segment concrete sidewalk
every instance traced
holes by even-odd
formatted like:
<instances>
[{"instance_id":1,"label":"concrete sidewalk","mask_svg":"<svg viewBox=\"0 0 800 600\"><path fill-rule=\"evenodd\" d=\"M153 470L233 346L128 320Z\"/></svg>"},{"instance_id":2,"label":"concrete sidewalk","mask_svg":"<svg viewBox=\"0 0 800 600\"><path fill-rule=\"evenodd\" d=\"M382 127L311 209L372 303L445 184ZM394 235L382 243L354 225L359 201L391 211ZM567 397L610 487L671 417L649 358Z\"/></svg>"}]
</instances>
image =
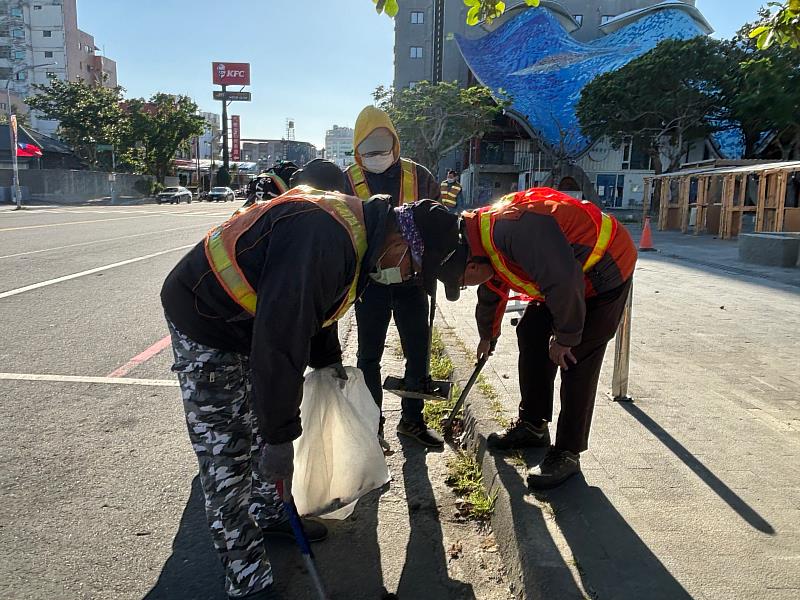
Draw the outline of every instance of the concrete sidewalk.
<instances>
[{"instance_id":1,"label":"concrete sidewalk","mask_svg":"<svg viewBox=\"0 0 800 600\"><path fill-rule=\"evenodd\" d=\"M682 260L697 266L718 269L731 274L767 279L800 288L800 268L791 268L771 267L739 261L738 240L723 240L709 234L699 235L686 234L676 231L654 231L653 237L656 254L667 257ZM641 234L641 227L634 226L631 231L637 243Z\"/></svg>"},{"instance_id":2,"label":"concrete sidewalk","mask_svg":"<svg viewBox=\"0 0 800 600\"><path fill-rule=\"evenodd\" d=\"M694 262L646 253L641 257L635 276L632 343L631 389L633 404L616 404L609 398L613 345L608 350L601 378L589 451L582 455L583 474L537 498L527 492L519 458L483 454L484 479L499 495L493 526L510 575L518 580L527 598L673 599L788 599L800 596L800 289L774 281L720 270ZM516 338L507 319L496 353L484 371L498 398L494 405L476 389L467 407L467 425L482 450L488 433L499 428L498 417L514 418L519 397ZM478 340L474 319L475 290L468 290L458 303L440 303L440 317L454 359L460 359L459 377L467 376ZM539 462L543 451L524 456L529 467ZM667 249L666 237L657 232L656 245ZM700 243L725 244L715 239Z\"/></svg>"}]
</instances>

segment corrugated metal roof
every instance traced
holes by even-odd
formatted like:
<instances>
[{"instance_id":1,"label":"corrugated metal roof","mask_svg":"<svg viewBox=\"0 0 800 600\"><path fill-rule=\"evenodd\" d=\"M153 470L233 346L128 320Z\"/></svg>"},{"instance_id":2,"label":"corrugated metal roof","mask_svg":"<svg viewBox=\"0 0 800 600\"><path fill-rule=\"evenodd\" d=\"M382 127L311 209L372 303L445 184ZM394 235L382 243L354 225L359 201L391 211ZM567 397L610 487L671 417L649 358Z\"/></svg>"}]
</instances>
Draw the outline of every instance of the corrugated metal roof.
<instances>
[{"instance_id":1,"label":"corrugated metal roof","mask_svg":"<svg viewBox=\"0 0 800 600\"><path fill-rule=\"evenodd\" d=\"M781 161L775 162L736 166L720 167L706 167L684 170L652 176L652 179L677 178L683 177L687 175L711 175L715 176L729 174L756 173L767 171L800 171L800 161Z\"/></svg>"}]
</instances>

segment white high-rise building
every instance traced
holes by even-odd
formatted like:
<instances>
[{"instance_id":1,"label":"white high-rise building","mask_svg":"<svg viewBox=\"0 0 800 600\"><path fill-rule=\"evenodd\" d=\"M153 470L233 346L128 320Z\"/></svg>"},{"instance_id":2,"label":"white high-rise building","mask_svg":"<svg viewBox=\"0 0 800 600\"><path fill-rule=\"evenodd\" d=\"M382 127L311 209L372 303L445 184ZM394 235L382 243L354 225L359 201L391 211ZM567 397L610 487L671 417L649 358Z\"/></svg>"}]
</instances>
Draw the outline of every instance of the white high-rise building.
<instances>
[{"instance_id":1,"label":"white high-rise building","mask_svg":"<svg viewBox=\"0 0 800 600\"><path fill-rule=\"evenodd\" d=\"M354 129L347 127L341 127L335 124L331 130L326 131L325 144L325 150L326 158L336 164L343 169L355 162L353 148Z\"/></svg>"},{"instance_id":2,"label":"white high-rise building","mask_svg":"<svg viewBox=\"0 0 800 600\"><path fill-rule=\"evenodd\" d=\"M204 133L200 136L199 143L200 159L212 159L212 147L214 160L220 160L222 149L221 139L220 134L221 118L219 114L207 112L201 112L200 114L204 119L206 124Z\"/></svg>"}]
</instances>

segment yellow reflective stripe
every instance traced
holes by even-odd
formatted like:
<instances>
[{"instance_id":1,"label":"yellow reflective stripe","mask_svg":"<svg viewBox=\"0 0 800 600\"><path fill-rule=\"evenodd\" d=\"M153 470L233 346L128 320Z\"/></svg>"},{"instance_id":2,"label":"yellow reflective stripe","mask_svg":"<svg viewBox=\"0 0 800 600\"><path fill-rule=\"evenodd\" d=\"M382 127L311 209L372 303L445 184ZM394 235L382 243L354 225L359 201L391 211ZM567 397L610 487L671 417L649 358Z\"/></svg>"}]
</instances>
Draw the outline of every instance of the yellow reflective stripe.
<instances>
[{"instance_id":1,"label":"yellow reflective stripe","mask_svg":"<svg viewBox=\"0 0 800 600\"><path fill-rule=\"evenodd\" d=\"M362 200L368 200L372 195L365 178L364 172L358 164L353 164L348 169L348 174L350 175L351 181L355 195Z\"/></svg>"},{"instance_id":2,"label":"yellow reflective stripe","mask_svg":"<svg viewBox=\"0 0 800 600\"><path fill-rule=\"evenodd\" d=\"M413 162L409 160L401 158L402 175L401 178L401 197L399 201L399 205L413 202L417 200L416 170Z\"/></svg>"},{"instance_id":3,"label":"yellow reflective stripe","mask_svg":"<svg viewBox=\"0 0 800 600\"><path fill-rule=\"evenodd\" d=\"M491 235L492 223L492 215L490 211L480 213L480 227L481 241L484 249L488 254L493 267L502 276L519 289L521 289L528 295L534 298L543 296L536 286L528 282L523 281L507 268L495 249Z\"/></svg>"},{"instance_id":4,"label":"yellow reflective stripe","mask_svg":"<svg viewBox=\"0 0 800 600\"><path fill-rule=\"evenodd\" d=\"M273 173L267 174L272 178L281 195L289 189L287 185L281 177Z\"/></svg>"},{"instance_id":5,"label":"yellow reflective stripe","mask_svg":"<svg viewBox=\"0 0 800 600\"><path fill-rule=\"evenodd\" d=\"M336 198L325 198L330 201L330 205L347 224L352 236L357 257L356 267L354 277L345 300L334 315L323 324L323 328L329 326L343 317L355 301L357 296L357 289L360 276L361 264L366 253L367 249L367 235L365 227L361 224L356 216L344 200Z\"/></svg>"},{"instance_id":6,"label":"yellow reflective stripe","mask_svg":"<svg viewBox=\"0 0 800 600\"><path fill-rule=\"evenodd\" d=\"M596 244L583 267L583 272L587 272L601 260L611 241L613 230L613 223L612 218L608 215L602 212L602 221Z\"/></svg>"},{"instance_id":7,"label":"yellow reflective stripe","mask_svg":"<svg viewBox=\"0 0 800 600\"><path fill-rule=\"evenodd\" d=\"M257 298L255 291L238 273L224 247L222 239L223 226L218 226L210 235L207 242L213 270L223 282L238 304L251 314L255 314Z\"/></svg>"}]
</instances>

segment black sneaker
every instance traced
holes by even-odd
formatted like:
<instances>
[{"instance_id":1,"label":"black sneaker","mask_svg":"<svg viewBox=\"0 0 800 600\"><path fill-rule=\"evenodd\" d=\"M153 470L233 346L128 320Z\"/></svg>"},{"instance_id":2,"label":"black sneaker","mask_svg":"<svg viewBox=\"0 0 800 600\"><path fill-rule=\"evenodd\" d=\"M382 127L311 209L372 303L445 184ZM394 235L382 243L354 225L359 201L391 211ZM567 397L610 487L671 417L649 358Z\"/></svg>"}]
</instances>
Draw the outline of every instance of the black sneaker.
<instances>
[{"instance_id":1,"label":"black sneaker","mask_svg":"<svg viewBox=\"0 0 800 600\"><path fill-rule=\"evenodd\" d=\"M487 443L490 448L501 450L505 450L532 447L548 447L551 443L547 421L542 421L541 425L537 426L521 419L517 419L506 429L489 435Z\"/></svg>"},{"instance_id":2,"label":"black sneaker","mask_svg":"<svg viewBox=\"0 0 800 600\"><path fill-rule=\"evenodd\" d=\"M573 475L580 472L579 454L551 447L540 464L528 471L527 482L530 489L535 490L549 489L556 487Z\"/></svg>"},{"instance_id":3,"label":"black sneaker","mask_svg":"<svg viewBox=\"0 0 800 600\"><path fill-rule=\"evenodd\" d=\"M235 597L229 596L229 600L281 600L283 597L275 590L273 585L271 585L266 588L248 595Z\"/></svg>"},{"instance_id":4,"label":"black sneaker","mask_svg":"<svg viewBox=\"0 0 800 600\"><path fill-rule=\"evenodd\" d=\"M444 439L439 433L432 429L428 428L424 422L418 423L410 422L403 419L398 422L397 431L398 435L402 435L414 439L422 445L431 448L444 448Z\"/></svg>"},{"instance_id":5,"label":"black sneaker","mask_svg":"<svg viewBox=\"0 0 800 600\"><path fill-rule=\"evenodd\" d=\"M328 529L323 523L311 519L301 518L304 531L309 542L319 542L325 540L328 535ZM281 522L262 529L263 534L268 537L281 537L290 539L294 539L294 533L288 519Z\"/></svg>"}]
</instances>

